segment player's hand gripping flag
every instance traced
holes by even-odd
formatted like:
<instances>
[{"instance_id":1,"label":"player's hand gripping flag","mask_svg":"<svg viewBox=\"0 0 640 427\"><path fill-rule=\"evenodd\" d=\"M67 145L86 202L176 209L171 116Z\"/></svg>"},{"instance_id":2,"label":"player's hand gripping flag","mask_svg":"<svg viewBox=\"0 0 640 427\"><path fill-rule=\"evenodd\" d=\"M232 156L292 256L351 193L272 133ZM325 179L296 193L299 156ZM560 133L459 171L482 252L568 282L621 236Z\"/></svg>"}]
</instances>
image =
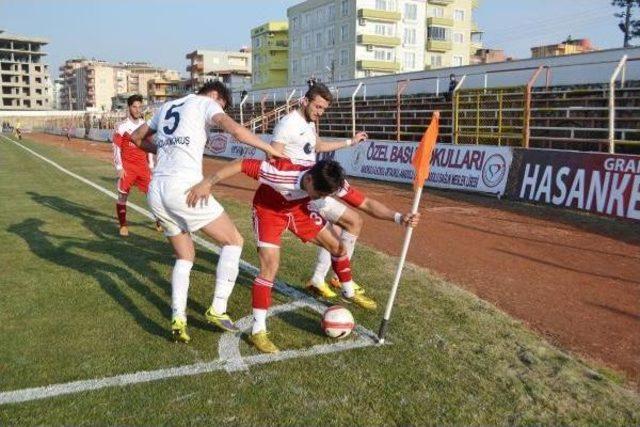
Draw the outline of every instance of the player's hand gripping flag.
<instances>
[{"instance_id":1,"label":"player's hand gripping flag","mask_svg":"<svg viewBox=\"0 0 640 427\"><path fill-rule=\"evenodd\" d=\"M424 134L414 156L412 163L415 169L415 175L413 183L414 193L414 198L412 210L413 214L417 213L422 192L425 182L429 176L431 157L437 141L439 129L439 119L440 115L439 111L434 111L431 122ZM387 304L378 335L379 343L384 343L384 337L394 302L400 279L411 239L413 227L406 227L405 237L393 285Z\"/></svg>"}]
</instances>

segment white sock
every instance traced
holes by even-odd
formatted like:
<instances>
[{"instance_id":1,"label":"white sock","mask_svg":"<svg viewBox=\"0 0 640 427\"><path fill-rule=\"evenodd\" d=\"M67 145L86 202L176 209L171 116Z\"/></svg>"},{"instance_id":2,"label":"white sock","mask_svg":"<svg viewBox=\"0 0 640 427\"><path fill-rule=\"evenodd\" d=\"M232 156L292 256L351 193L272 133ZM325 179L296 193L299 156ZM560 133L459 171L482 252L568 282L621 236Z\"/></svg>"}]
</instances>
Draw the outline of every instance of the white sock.
<instances>
[{"instance_id":1,"label":"white sock","mask_svg":"<svg viewBox=\"0 0 640 427\"><path fill-rule=\"evenodd\" d=\"M311 280L314 285L318 286L322 285L331 266L331 254L323 247L318 248L316 266ZM340 236L340 239L344 247L346 248L349 259L351 258L355 249L355 244L359 236L354 235L343 229Z\"/></svg>"},{"instance_id":2,"label":"white sock","mask_svg":"<svg viewBox=\"0 0 640 427\"><path fill-rule=\"evenodd\" d=\"M254 321L252 330L252 334L255 334L261 331L266 331L266 324L267 310L263 309L253 308L253 313Z\"/></svg>"},{"instance_id":3,"label":"white sock","mask_svg":"<svg viewBox=\"0 0 640 427\"><path fill-rule=\"evenodd\" d=\"M351 261L355 249L355 245L358 238L358 236L352 234L345 230L342 230L340 237L341 242L347 251L347 255Z\"/></svg>"},{"instance_id":4,"label":"white sock","mask_svg":"<svg viewBox=\"0 0 640 427\"><path fill-rule=\"evenodd\" d=\"M319 246L317 254L317 259L315 268L313 276L311 280L315 286L321 286L325 279L326 275L331 267L331 254L325 249Z\"/></svg>"},{"instance_id":5,"label":"white sock","mask_svg":"<svg viewBox=\"0 0 640 427\"><path fill-rule=\"evenodd\" d=\"M178 317L186 321L186 310L188 294L190 273L193 265L193 262L181 259L177 259L173 268L171 281L172 291L172 313L173 317Z\"/></svg>"},{"instance_id":6,"label":"white sock","mask_svg":"<svg viewBox=\"0 0 640 427\"><path fill-rule=\"evenodd\" d=\"M348 298L352 298L355 294L354 286L354 282L352 280L347 282L341 283L341 289L344 296Z\"/></svg>"},{"instance_id":7,"label":"white sock","mask_svg":"<svg viewBox=\"0 0 640 427\"><path fill-rule=\"evenodd\" d=\"M216 269L216 281L213 302L213 308L217 314L222 314L227 312L227 302L233 290L239 271L239 263L242 250L242 246L234 246L228 245L222 247Z\"/></svg>"}]
</instances>

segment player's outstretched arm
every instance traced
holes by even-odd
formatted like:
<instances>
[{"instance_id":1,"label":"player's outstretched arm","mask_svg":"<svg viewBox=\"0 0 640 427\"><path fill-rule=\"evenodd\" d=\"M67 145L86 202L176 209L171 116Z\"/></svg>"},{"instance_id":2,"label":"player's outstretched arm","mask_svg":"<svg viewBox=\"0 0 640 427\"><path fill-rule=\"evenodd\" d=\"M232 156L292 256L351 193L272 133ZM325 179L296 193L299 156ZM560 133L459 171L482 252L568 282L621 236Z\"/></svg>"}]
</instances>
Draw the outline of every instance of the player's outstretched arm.
<instances>
[{"instance_id":1,"label":"player's outstretched arm","mask_svg":"<svg viewBox=\"0 0 640 427\"><path fill-rule=\"evenodd\" d=\"M332 142L320 140L318 137L315 148L316 152L329 152L338 150L343 148L347 148L352 146L356 146L361 143L368 139L368 135L364 132L358 132L353 138L338 142Z\"/></svg>"},{"instance_id":2,"label":"player's outstretched arm","mask_svg":"<svg viewBox=\"0 0 640 427\"><path fill-rule=\"evenodd\" d=\"M212 187L219 182L242 172L242 165L243 159L234 161L220 169L213 175L207 176L199 183L195 185L185 192L187 195L187 205L190 207L195 207L199 203L207 204L209 195L211 194Z\"/></svg>"},{"instance_id":3,"label":"player's outstretched arm","mask_svg":"<svg viewBox=\"0 0 640 427\"><path fill-rule=\"evenodd\" d=\"M221 128L226 132L232 135L235 139L248 145L252 146L265 152L269 156L281 158L286 158L286 156L273 148L271 145L264 142L257 136L225 114L217 114L213 116L213 123Z\"/></svg>"},{"instance_id":4,"label":"player's outstretched arm","mask_svg":"<svg viewBox=\"0 0 640 427\"><path fill-rule=\"evenodd\" d=\"M363 203L356 208L376 218L395 222L404 226L414 227L419 223L420 213L409 213L403 214L392 210L382 203L374 199L365 196Z\"/></svg>"},{"instance_id":5,"label":"player's outstretched arm","mask_svg":"<svg viewBox=\"0 0 640 427\"><path fill-rule=\"evenodd\" d=\"M131 138L132 142L137 146L143 150L147 152L155 154L157 151L157 146L149 139L155 132L150 128L148 124L145 123L140 126L132 133Z\"/></svg>"}]
</instances>

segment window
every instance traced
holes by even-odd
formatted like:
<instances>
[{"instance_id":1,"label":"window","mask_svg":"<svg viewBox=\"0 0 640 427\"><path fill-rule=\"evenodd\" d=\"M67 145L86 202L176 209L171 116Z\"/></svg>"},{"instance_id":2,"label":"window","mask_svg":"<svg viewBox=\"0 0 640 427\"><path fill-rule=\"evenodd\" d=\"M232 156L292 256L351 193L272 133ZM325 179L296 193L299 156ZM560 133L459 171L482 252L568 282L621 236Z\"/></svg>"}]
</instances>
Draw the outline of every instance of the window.
<instances>
[{"instance_id":1,"label":"window","mask_svg":"<svg viewBox=\"0 0 640 427\"><path fill-rule=\"evenodd\" d=\"M428 27L428 38L431 39L435 40L446 41L450 39L450 32L445 28L441 27L437 27L431 26L432 27Z\"/></svg>"},{"instance_id":2,"label":"window","mask_svg":"<svg viewBox=\"0 0 640 427\"><path fill-rule=\"evenodd\" d=\"M463 33L454 33L453 36L453 41L456 43L460 44L464 43L464 37Z\"/></svg>"},{"instance_id":3,"label":"window","mask_svg":"<svg viewBox=\"0 0 640 427\"><path fill-rule=\"evenodd\" d=\"M335 28L333 27L331 27L327 29L326 37L327 41L327 46L331 46L335 45Z\"/></svg>"},{"instance_id":4,"label":"window","mask_svg":"<svg viewBox=\"0 0 640 427\"><path fill-rule=\"evenodd\" d=\"M404 14L405 14L404 18L407 20L417 20L417 5L412 3L405 3Z\"/></svg>"},{"instance_id":5,"label":"window","mask_svg":"<svg viewBox=\"0 0 640 427\"><path fill-rule=\"evenodd\" d=\"M411 52L405 52L404 55L404 69L406 70L410 70L415 69L415 53Z\"/></svg>"},{"instance_id":6,"label":"window","mask_svg":"<svg viewBox=\"0 0 640 427\"><path fill-rule=\"evenodd\" d=\"M403 41L404 45L415 45L416 43L416 29L412 28L405 28L404 30L404 34Z\"/></svg>"},{"instance_id":7,"label":"window","mask_svg":"<svg viewBox=\"0 0 640 427\"><path fill-rule=\"evenodd\" d=\"M464 21L465 17L465 15L464 10L458 9L457 8L454 12L454 20L457 21Z\"/></svg>"},{"instance_id":8,"label":"window","mask_svg":"<svg viewBox=\"0 0 640 427\"><path fill-rule=\"evenodd\" d=\"M432 68L435 68L442 67L442 56L440 55L431 55L430 62Z\"/></svg>"},{"instance_id":9,"label":"window","mask_svg":"<svg viewBox=\"0 0 640 427\"><path fill-rule=\"evenodd\" d=\"M393 61L394 59L394 54L393 50L389 49L376 49L374 52L374 57L376 60L387 61Z\"/></svg>"},{"instance_id":10,"label":"window","mask_svg":"<svg viewBox=\"0 0 640 427\"><path fill-rule=\"evenodd\" d=\"M316 34L316 48L321 48L322 46L322 34L323 33L319 32L317 33Z\"/></svg>"},{"instance_id":11,"label":"window","mask_svg":"<svg viewBox=\"0 0 640 427\"><path fill-rule=\"evenodd\" d=\"M341 27L341 42L344 42L348 40L349 32L349 25L347 24L343 24Z\"/></svg>"},{"instance_id":12,"label":"window","mask_svg":"<svg viewBox=\"0 0 640 427\"><path fill-rule=\"evenodd\" d=\"M432 10L432 14L434 17L438 17L440 18L444 17L444 8L442 7L433 7Z\"/></svg>"},{"instance_id":13,"label":"window","mask_svg":"<svg viewBox=\"0 0 640 427\"><path fill-rule=\"evenodd\" d=\"M340 51L340 65L343 66L347 65L348 59L348 51L345 49L344 49Z\"/></svg>"},{"instance_id":14,"label":"window","mask_svg":"<svg viewBox=\"0 0 640 427\"><path fill-rule=\"evenodd\" d=\"M349 0L342 0L341 5L341 16L343 16L344 17L349 15Z\"/></svg>"},{"instance_id":15,"label":"window","mask_svg":"<svg viewBox=\"0 0 640 427\"><path fill-rule=\"evenodd\" d=\"M298 60L293 60L291 63L292 74L296 74L298 71Z\"/></svg>"},{"instance_id":16,"label":"window","mask_svg":"<svg viewBox=\"0 0 640 427\"><path fill-rule=\"evenodd\" d=\"M298 27L299 20L298 16L295 16L291 18L291 30L293 31L297 29Z\"/></svg>"},{"instance_id":17,"label":"window","mask_svg":"<svg viewBox=\"0 0 640 427\"><path fill-rule=\"evenodd\" d=\"M329 6L329 14L328 19L332 21L336 16L336 11L335 4L334 6L333 4Z\"/></svg>"},{"instance_id":18,"label":"window","mask_svg":"<svg viewBox=\"0 0 640 427\"><path fill-rule=\"evenodd\" d=\"M376 0L375 5L375 9L382 10L384 11L387 10L387 4L386 0Z\"/></svg>"},{"instance_id":19,"label":"window","mask_svg":"<svg viewBox=\"0 0 640 427\"><path fill-rule=\"evenodd\" d=\"M303 39L303 47L302 45L303 50L306 50L311 49L311 34L305 34L305 35Z\"/></svg>"},{"instance_id":20,"label":"window","mask_svg":"<svg viewBox=\"0 0 640 427\"><path fill-rule=\"evenodd\" d=\"M374 31L376 35L389 36L394 36L394 27L393 25L385 24L376 24L374 27Z\"/></svg>"},{"instance_id":21,"label":"window","mask_svg":"<svg viewBox=\"0 0 640 427\"><path fill-rule=\"evenodd\" d=\"M322 66L322 60L321 55L316 55L315 60L315 69L319 72Z\"/></svg>"},{"instance_id":22,"label":"window","mask_svg":"<svg viewBox=\"0 0 640 427\"><path fill-rule=\"evenodd\" d=\"M463 57L461 56L453 56L453 66L455 67L464 65L463 64Z\"/></svg>"}]
</instances>

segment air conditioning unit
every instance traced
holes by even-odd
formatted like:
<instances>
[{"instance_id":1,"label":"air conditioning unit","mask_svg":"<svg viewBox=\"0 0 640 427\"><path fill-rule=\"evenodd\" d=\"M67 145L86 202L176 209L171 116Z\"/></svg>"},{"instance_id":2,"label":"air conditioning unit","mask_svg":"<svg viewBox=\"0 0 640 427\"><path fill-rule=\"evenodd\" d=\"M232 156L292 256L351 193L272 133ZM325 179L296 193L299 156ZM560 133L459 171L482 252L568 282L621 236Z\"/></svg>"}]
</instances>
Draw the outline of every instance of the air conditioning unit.
<instances>
[{"instance_id":1,"label":"air conditioning unit","mask_svg":"<svg viewBox=\"0 0 640 427\"><path fill-rule=\"evenodd\" d=\"M359 18L358 22L360 26L365 26L366 24L366 19L362 18Z\"/></svg>"},{"instance_id":2,"label":"air conditioning unit","mask_svg":"<svg viewBox=\"0 0 640 427\"><path fill-rule=\"evenodd\" d=\"M366 48L367 51L373 51L373 45L367 45Z\"/></svg>"}]
</instances>

